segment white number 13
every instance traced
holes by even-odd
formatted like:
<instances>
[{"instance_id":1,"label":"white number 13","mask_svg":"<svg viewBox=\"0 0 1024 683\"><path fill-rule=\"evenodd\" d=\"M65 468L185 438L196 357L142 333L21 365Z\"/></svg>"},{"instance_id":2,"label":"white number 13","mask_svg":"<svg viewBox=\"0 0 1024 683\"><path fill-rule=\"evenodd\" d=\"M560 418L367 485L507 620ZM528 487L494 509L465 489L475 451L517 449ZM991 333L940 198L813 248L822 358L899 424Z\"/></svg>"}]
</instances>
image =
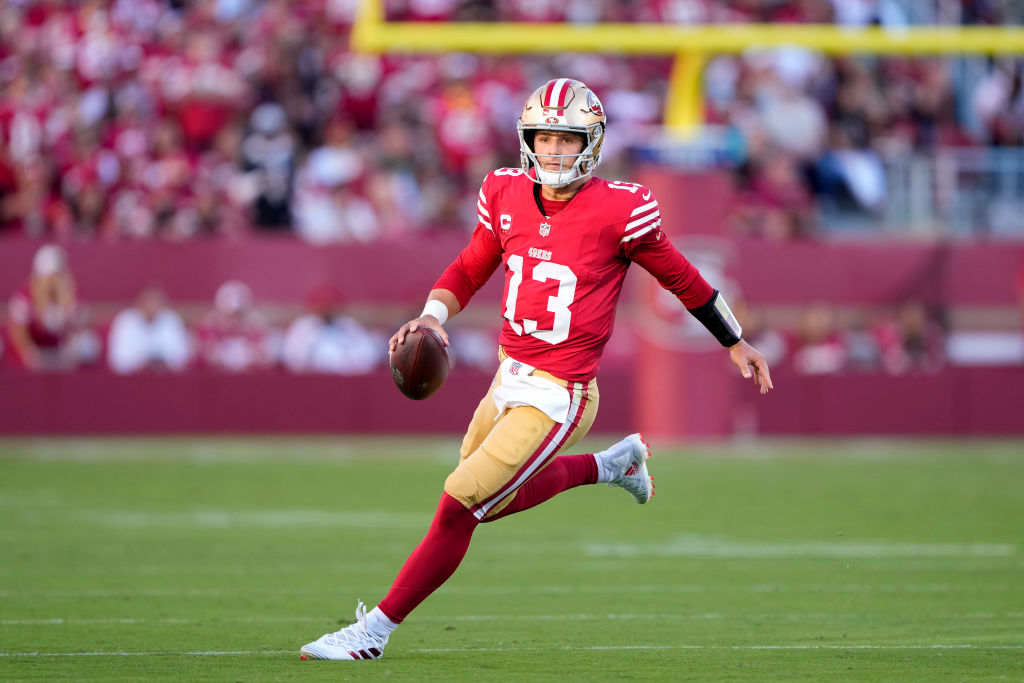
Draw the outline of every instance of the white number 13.
<instances>
[{"instance_id":1,"label":"white number 13","mask_svg":"<svg viewBox=\"0 0 1024 683\"><path fill-rule=\"evenodd\" d=\"M509 283L504 315L512 328L518 334L530 334L551 344L556 344L566 340L569 335L571 315L569 308L574 299L577 278L570 268L564 265L543 261L539 262L532 270L532 279L542 283L552 278L559 282L557 294L548 297L547 310L554 314L553 328L549 330L539 330L537 321L523 318L521 325L515 321L517 300L519 287L523 279L524 259L521 255L511 255L506 262L513 275Z\"/></svg>"}]
</instances>

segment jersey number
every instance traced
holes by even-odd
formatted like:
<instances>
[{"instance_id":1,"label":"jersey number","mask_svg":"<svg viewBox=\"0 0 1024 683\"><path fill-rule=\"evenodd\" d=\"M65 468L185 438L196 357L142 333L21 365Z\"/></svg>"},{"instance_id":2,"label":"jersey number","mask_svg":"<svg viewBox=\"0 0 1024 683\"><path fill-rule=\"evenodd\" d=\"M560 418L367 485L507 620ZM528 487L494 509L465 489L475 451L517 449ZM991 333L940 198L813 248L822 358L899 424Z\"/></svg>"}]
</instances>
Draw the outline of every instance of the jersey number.
<instances>
[{"instance_id":1,"label":"jersey number","mask_svg":"<svg viewBox=\"0 0 1024 683\"><path fill-rule=\"evenodd\" d=\"M521 325L515 321L518 293L524 274L524 258L520 255L510 255L507 264L512 273L509 283L504 315L512 328L519 335L530 334L551 344L557 344L568 339L571 316L569 307L573 302L576 288L577 278L570 268L564 265L543 261L539 262L533 267L531 276L534 281L544 282L550 279L559 281L557 294L548 297L547 310L554 314L553 327L548 330L537 329L538 322L524 317Z\"/></svg>"}]
</instances>

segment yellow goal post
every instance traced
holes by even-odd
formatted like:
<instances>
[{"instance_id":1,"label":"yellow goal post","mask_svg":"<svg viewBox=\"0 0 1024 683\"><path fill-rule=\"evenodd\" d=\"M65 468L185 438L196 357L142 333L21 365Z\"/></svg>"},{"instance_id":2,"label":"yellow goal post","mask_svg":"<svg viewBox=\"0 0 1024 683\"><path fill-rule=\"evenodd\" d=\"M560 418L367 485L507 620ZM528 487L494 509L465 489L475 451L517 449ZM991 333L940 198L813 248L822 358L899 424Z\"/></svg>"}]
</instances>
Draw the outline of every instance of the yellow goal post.
<instances>
[{"instance_id":1,"label":"yellow goal post","mask_svg":"<svg viewBox=\"0 0 1024 683\"><path fill-rule=\"evenodd\" d=\"M701 78L707 61L715 55L794 46L829 54L966 55L1024 55L1024 28L1013 26L910 26L896 29L877 27L852 28L835 25L805 24L741 24L685 25L642 23L608 23L586 24L482 22L428 22L386 21L381 0L361 0L350 39L353 50L368 53L433 53L460 52L490 54L602 53L628 55L671 55L675 57L668 87L664 119L667 130L683 135L698 128L703 119Z\"/></svg>"}]
</instances>

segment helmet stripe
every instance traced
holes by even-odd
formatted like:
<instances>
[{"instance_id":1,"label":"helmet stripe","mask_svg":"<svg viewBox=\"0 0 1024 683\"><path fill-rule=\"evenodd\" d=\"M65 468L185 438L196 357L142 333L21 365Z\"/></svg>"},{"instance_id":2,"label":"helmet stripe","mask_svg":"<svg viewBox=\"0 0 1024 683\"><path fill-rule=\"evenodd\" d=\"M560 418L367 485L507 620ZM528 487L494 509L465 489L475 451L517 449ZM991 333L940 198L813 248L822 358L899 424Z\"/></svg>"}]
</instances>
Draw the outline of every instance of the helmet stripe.
<instances>
[{"instance_id":1,"label":"helmet stripe","mask_svg":"<svg viewBox=\"0 0 1024 683\"><path fill-rule=\"evenodd\" d=\"M566 105L566 100L569 90L569 79L563 78L553 80L549 83L542 98L542 106L554 109L564 109Z\"/></svg>"},{"instance_id":2,"label":"helmet stripe","mask_svg":"<svg viewBox=\"0 0 1024 683\"><path fill-rule=\"evenodd\" d=\"M558 105L561 109L567 107L568 103L569 95L571 91L571 81L566 78L563 87L559 90L558 101Z\"/></svg>"},{"instance_id":3,"label":"helmet stripe","mask_svg":"<svg viewBox=\"0 0 1024 683\"><path fill-rule=\"evenodd\" d=\"M557 79L555 80L549 81L541 99L541 103L543 107L550 107L550 102L552 93L555 86L558 81Z\"/></svg>"}]
</instances>

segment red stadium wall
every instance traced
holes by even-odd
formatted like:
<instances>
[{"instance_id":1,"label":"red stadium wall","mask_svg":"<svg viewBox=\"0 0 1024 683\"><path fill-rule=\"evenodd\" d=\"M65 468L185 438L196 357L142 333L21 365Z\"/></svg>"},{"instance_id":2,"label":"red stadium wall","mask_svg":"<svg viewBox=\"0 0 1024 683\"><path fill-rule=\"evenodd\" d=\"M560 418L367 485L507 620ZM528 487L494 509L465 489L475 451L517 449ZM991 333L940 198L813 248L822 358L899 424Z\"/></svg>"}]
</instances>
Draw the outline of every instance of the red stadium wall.
<instances>
[{"instance_id":1,"label":"red stadium wall","mask_svg":"<svg viewBox=\"0 0 1024 683\"><path fill-rule=\"evenodd\" d=\"M877 372L806 377L777 367L773 375L776 390L766 397L758 395L750 381L733 379L738 373L702 330L697 329L650 279L636 291L640 322L636 356L635 423L647 433L678 437L718 437L756 433L813 435L896 434L951 435L1024 434L1024 419L1016 407L1024 396L1024 358L1011 368L949 368L935 374L888 375ZM1016 286L1024 261L1024 248L1016 244L902 243L888 240L849 244L738 242L721 236L732 189L724 175L697 176L650 169L637 179L655 191L664 216L680 216L681 220L666 220L663 228L732 304L765 317L795 317L811 302L820 301L837 310L893 308L911 300L947 312L951 318L977 318L977 313L1018 326Z\"/></svg>"},{"instance_id":2,"label":"red stadium wall","mask_svg":"<svg viewBox=\"0 0 1024 683\"><path fill-rule=\"evenodd\" d=\"M451 373L445 386L429 400L414 402L402 396L394 386L389 373L384 370L363 376L341 378L321 375L292 375L277 371L234 375L200 372L119 376L101 370L33 375L8 370L0 373L0 434L293 433L458 433L464 429L477 403L487 390L492 377L482 372L465 370ZM608 376L609 400L602 399L602 412L595 429L601 432L619 432L628 428L629 379L620 373Z\"/></svg>"},{"instance_id":3,"label":"red stadium wall","mask_svg":"<svg viewBox=\"0 0 1024 683\"><path fill-rule=\"evenodd\" d=\"M620 432L637 428L681 438L743 434L1024 434L1019 405L1024 392L1024 367L947 369L935 375L850 374L810 377L776 371L776 392L760 398L699 329L695 336L683 329L686 313L663 311L656 284L644 273L629 276L616 331L600 375L602 403L595 431ZM279 371L236 376L197 371L178 376L115 376L103 370L33 375L0 369L0 434L36 434L184 432L459 432L491 379L487 372L456 367L448 383L434 399L413 403L399 395L385 372L347 378L290 375ZM816 299L837 307L895 306L909 299L941 304L951 309L1016 315L1015 282L1024 254L1019 245L987 244L859 243L845 245L740 243L714 234L722 219L718 209L729 189L714 177L699 180L663 175L641 178L659 192L665 216L681 216L666 225L677 242L716 283L728 283L731 303L745 302L755 311L790 314ZM82 302L110 312L132 300L143 286L159 281L178 307L207 307L218 285L231 277L248 282L260 304L298 308L309 290L326 282L338 286L354 304L376 315L375 324L389 329L416 312L433 279L463 245L464 236L451 234L399 243L315 248L282 236L233 242L72 244L68 247ZM0 241L0 297L5 298L23 282L38 242L10 238ZM453 321L496 326L500 283L493 278L465 315Z\"/></svg>"},{"instance_id":4,"label":"red stadium wall","mask_svg":"<svg viewBox=\"0 0 1024 683\"><path fill-rule=\"evenodd\" d=\"M274 372L245 375L224 375L194 372L181 375L140 375L121 377L102 371L38 375L0 371L0 434L311 433L460 433L491 379L483 372L453 372L447 384L432 399L413 403L399 394L386 371L358 377L297 376ZM955 436L1024 434L1019 405L1024 392L1024 368L952 369L933 376L890 377L876 374L812 377L783 373L776 375L777 392L768 398L756 395L746 381L717 376L728 398L726 412L707 411L692 417L698 428L686 433L663 431L661 436L686 437L773 435L915 435ZM636 410L633 374L620 368L601 373L601 409L593 430L596 434L632 432L646 421Z\"/></svg>"},{"instance_id":5,"label":"red stadium wall","mask_svg":"<svg viewBox=\"0 0 1024 683\"><path fill-rule=\"evenodd\" d=\"M874 374L849 374L811 377L782 373L773 377L779 392L769 397L757 397L746 384L733 384L738 432L784 435L830 436L835 435L1017 436L1024 435L1024 415L1020 412L1024 393L1024 367L1000 368L951 368L934 375L887 376Z\"/></svg>"}]
</instances>

